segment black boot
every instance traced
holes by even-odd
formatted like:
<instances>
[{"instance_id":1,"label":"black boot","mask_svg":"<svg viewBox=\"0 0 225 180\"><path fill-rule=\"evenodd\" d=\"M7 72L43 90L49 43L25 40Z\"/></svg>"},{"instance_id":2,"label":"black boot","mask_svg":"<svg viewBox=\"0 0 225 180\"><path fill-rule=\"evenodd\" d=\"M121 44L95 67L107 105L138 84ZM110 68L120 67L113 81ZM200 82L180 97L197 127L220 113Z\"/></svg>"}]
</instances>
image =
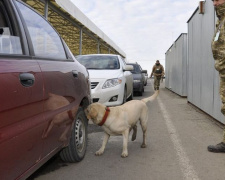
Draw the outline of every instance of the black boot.
<instances>
[{"instance_id":1,"label":"black boot","mask_svg":"<svg viewBox=\"0 0 225 180\"><path fill-rule=\"evenodd\" d=\"M218 153L225 153L225 143L222 142L214 146L213 145L209 145L208 147L208 151Z\"/></svg>"}]
</instances>

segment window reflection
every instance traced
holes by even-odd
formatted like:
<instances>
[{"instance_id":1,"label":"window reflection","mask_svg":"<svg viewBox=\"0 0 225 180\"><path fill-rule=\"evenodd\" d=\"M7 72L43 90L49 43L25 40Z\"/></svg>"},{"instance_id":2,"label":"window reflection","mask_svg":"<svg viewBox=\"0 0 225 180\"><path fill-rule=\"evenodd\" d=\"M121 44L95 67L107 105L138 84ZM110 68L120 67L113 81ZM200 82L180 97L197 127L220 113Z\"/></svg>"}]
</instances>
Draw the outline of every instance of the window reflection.
<instances>
[{"instance_id":1,"label":"window reflection","mask_svg":"<svg viewBox=\"0 0 225 180\"><path fill-rule=\"evenodd\" d=\"M20 38L16 36L12 36L10 32L10 30L8 24L6 20L6 14L2 12L4 11L0 5L0 54L22 54L22 50L21 45Z\"/></svg>"},{"instance_id":2,"label":"window reflection","mask_svg":"<svg viewBox=\"0 0 225 180\"><path fill-rule=\"evenodd\" d=\"M66 59L64 48L63 46L60 38L56 32L43 17L19 2L17 2L19 8L23 16L29 32L30 34L34 49L35 55L38 56L60 59Z\"/></svg>"}]
</instances>

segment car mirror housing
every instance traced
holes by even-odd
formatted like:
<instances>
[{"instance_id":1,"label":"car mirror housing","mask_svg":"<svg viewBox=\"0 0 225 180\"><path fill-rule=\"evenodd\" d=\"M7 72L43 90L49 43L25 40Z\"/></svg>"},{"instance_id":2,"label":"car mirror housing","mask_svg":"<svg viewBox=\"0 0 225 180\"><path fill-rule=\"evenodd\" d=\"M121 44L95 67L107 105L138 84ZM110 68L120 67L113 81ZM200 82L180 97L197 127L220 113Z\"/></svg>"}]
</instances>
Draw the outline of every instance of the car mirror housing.
<instances>
[{"instance_id":1,"label":"car mirror housing","mask_svg":"<svg viewBox=\"0 0 225 180\"><path fill-rule=\"evenodd\" d=\"M147 75L147 70L142 70L141 73L146 73Z\"/></svg>"},{"instance_id":2,"label":"car mirror housing","mask_svg":"<svg viewBox=\"0 0 225 180\"><path fill-rule=\"evenodd\" d=\"M122 69L125 71L130 71L134 70L133 66L131 65L124 65L126 66Z\"/></svg>"}]
</instances>

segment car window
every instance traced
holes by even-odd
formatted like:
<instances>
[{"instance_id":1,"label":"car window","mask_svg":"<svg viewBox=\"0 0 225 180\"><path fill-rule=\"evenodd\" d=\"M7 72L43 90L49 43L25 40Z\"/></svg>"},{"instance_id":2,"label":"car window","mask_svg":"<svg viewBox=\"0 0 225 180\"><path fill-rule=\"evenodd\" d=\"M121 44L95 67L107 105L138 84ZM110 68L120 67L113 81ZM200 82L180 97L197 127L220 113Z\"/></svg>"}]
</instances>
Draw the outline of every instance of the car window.
<instances>
[{"instance_id":1,"label":"car window","mask_svg":"<svg viewBox=\"0 0 225 180\"><path fill-rule=\"evenodd\" d=\"M140 69L139 65L133 64L129 64L133 66L133 70L131 72L134 74L140 74L141 73L141 69Z\"/></svg>"},{"instance_id":2,"label":"car window","mask_svg":"<svg viewBox=\"0 0 225 180\"><path fill-rule=\"evenodd\" d=\"M88 69L111 69L111 70L115 69L119 69L120 67L119 61L117 57L115 56L77 56L76 59L83 65Z\"/></svg>"},{"instance_id":3,"label":"car window","mask_svg":"<svg viewBox=\"0 0 225 180\"><path fill-rule=\"evenodd\" d=\"M0 2L0 54L22 54L22 50L21 45L20 38L11 34L9 25L6 19L7 19L6 16L7 16L3 6Z\"/></svg>"},{"instance_id":4,"label":"car window","mask_svg":"<svg viewBox=\"0 0 225 180\"><path fill-rule=\"evenodd\" d=\"M53 58L58 59L66 59L66 57L63 45L61 40L57 33L43 17L34 11L19 2L17 2L18 8L19 8L24 19L30 35L32 42L34 50L35 55L37 56Z\"/></svg>"}]
</instances>

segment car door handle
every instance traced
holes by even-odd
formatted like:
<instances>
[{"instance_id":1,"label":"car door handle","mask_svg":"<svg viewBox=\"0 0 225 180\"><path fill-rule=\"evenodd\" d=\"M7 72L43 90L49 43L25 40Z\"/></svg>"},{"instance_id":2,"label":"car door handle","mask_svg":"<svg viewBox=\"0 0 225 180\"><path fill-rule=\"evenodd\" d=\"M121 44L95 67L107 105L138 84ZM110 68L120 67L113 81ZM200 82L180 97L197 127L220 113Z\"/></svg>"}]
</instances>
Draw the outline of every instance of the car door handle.
<instances>
[{"instance_id":1,"label":"car door handle","mask_svg":"<svg viewBox=\"0 0 225 180\"><path fill-rule=\"evenodd\" d=\"M77 78L78 76L78 71L74 70L72 71L73 77Z\"/></svg>"},{"instance_id":2,"label":"car door handle","mask_svg":"<svg viewBox=\"0 0 225 180\"><path fill-rule=\"evenodd\" d=\"M20 81L23 86L28 87L32 86L34 84L35 78L33 74L29 73L22 73L18 76L20 77Z\"/></svg>"}]
</instances>

